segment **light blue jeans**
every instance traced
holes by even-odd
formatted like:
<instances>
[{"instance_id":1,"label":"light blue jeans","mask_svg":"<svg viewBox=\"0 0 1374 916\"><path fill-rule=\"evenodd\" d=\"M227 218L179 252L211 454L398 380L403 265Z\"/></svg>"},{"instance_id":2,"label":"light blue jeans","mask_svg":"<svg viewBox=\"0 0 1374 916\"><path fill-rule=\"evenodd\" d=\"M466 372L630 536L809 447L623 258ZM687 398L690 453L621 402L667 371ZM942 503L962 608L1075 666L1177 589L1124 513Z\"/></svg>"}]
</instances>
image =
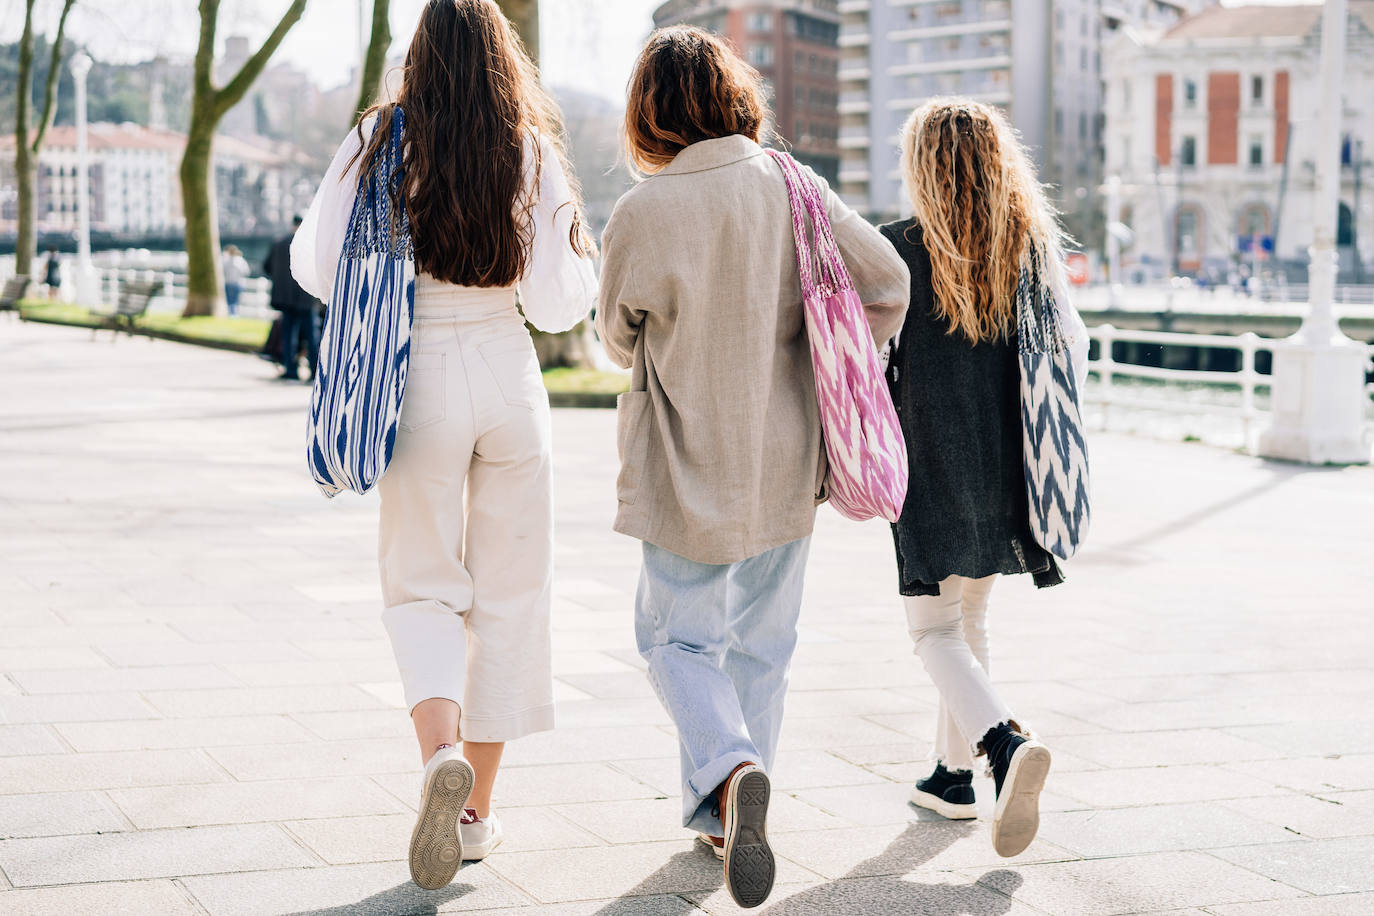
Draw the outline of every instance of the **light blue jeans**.
<instances>
[{"instance_id":1,"label":"light blue jeans","mask_svg":"<svg viewBox=\"0 0 1374 916\"><path fill-rule=\"evenodd\" d=\"M722 835L720 817L713 813L715 789L742 763L754 762L770 772L775 758L790 663L797 640L797 627L810 542L809 536L731 565L709 565L695 562L645 542L643 546L643 566L636 603L636 637L640 653L648 664L648 677L676 725L680 740L684 827L713 835Z\"/></svg>"}]
</instances>

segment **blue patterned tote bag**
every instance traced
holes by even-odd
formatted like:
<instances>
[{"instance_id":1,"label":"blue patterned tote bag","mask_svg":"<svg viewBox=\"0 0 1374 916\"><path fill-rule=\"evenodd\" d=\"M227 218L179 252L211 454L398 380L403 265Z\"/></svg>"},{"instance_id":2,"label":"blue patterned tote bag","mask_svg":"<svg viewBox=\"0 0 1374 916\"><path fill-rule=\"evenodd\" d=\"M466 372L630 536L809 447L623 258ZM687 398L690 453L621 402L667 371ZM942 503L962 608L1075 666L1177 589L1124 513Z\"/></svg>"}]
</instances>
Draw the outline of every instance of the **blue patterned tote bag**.
<instances>
[{"instance_id":1,"label":"blue patterned tote bag","mask_svg":"<svg viewBox=\"0 0 1374 916\"><path fill-rule=\"evenodd\" d=\"M1046 252L1032 243L1028 248L1016 292L1023 429L1023 452L1031 528L1039 545L1065 561L1080 549L1089 527L1090 515L1088 463L1080 403L1080 397L1046 261Z\"/></svg>"},{"instance_id":2,"label":"blue patterned tote bag","mask_svg":"<svg viewBox=\"0 0 1374 916\"><path fill-rule=\"evenodd\" d=\"M308 463L317 485L330 498L345 489L365 494L378 482L392 458L408 371L414 300L414 265L407 213L393 205L391 189L399 184L403 173L402 142L404 115L399 106L392 108L390 144L369 175L362 175L337 269L314 380L309 421Z\"/></svg>"}]
</instances>

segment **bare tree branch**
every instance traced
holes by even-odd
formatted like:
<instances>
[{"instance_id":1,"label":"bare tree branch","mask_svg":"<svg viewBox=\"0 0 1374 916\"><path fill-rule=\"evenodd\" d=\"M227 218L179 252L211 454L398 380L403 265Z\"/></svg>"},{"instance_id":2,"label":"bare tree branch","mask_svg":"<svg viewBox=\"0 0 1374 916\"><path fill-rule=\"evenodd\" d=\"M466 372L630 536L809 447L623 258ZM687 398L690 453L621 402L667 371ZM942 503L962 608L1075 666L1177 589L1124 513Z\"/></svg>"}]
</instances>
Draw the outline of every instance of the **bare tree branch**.
<instances>
[{"instance_id":1,"label":"bare tree branch","mask_svg":"<svg viewBox=\"0 0 1374 916\"><path fill-rule=\"evenodd\" d=\"M57 90L60 78L65 29L69 14L76 0L65 0L64 4L51 50L50 64L45 87L42 116L32 143L32 149L35 155L39 153L47 131L55 118Z\"/></svg>"}]
</instances>

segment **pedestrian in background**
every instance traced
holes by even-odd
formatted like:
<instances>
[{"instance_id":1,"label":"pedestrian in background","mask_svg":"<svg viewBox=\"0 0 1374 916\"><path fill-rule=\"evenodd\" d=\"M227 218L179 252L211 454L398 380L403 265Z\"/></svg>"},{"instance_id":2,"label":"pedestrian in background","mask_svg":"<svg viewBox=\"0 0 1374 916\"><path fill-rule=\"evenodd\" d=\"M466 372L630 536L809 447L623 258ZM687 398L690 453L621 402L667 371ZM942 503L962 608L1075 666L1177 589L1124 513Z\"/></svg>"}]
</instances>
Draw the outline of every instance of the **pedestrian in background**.
<instances>
[{"instance_id":1,"label":"pedestrian in background","mask_svg":"<svg viewBox=\"0 0 1374 916\"><path fill-rule=\"evenodd\" d=\"M412 878L430 890L450 883L461 860L483 859L503 838L492 795L506 741L554 727L550 622L554 548L550 407L526 320L548 333L567 331L587 316L596 294L592 243L583 230L582 198L567 164L561 115L508 22L492 0L429 0L408 51L398 104L405 118L404 175L393 197L407 212L416 272L409 372L391 466L380 480L380 558L385 625L393 645L424 768L423 790L409 855ZM297 275L309 291L324 298L331 291L361 173L387 155L394 107L375 108L345 141L322 183L294 249Z\"/></svg>"},{"instance_id":2,"label":"pedestrian in background","mask_svg":"<svg viewBox=\"0 0 1374 916\"><path fill-rule=\"evenodd\" d=\"M270 306L282 314L280 361L283 368L281 379L299 381L299 360L301 348L305 349L312 379L317 365L320 340L320 312L322 307L317 297L303 289L292 272L292 242L302 223L302 217L296 216L293 220L293 232L275 241L263 266L264 275L272 281Z\"/></svg>"},{"instance_id":3,"label":"pedestrian in background","mask_svg":"<svg viewBox=\"0 0 1374 916\"><path fill-rule=\"evenodd\" d=\"M227 311L231 317L236 315L243 284L250 271L248 263L238 247L232 244L226 247L222 256L222 265Z\"/></svg>"},{"instance_id":4,"label":"pedestrian in background","mask_svg":"<svg viewBox=\"0 0 1374 916\"><path fill-rule=\"evenodd\" d=\"M47 298L51 301L57 299L61 284L61 266L59 256L56 247L50 247L47 251L47 256L45 264L45 277L44 282L47 289Z\"/></svg>"},{"instance_id":5,"label":"pedestrian in background","mask_svg":"<svg viewBox=\"0 0 1374 916\"><path fill-rule=\"evenodd\" d=\"M911 802L951 818L977 817L972 779L975 759L985 757L998 795L991 836L998 853L1007 857L1023 851L1038 830L1038 798L1051 762L1048 750L1033 738L990 684L987 623L989 595L999 574L1028 573L1041 588L1064 581L1056 559L1038 544L1031 530L1024 467L1016 297L1025 254L1034 245L1048 264L1080 391L1087 373L1087 330L1069 302L1062 261L1064 238L1026 154L1001 113L979 102L935 99L914 113L904 129L902 163L914 217L881 228L911 270L910 306L888 372L908 451L911 484L901 517L893 529L901 592L915 649L940 694L933 774L916 783Z\"/></svg>"},{"instance_id":6,"label":"pedestrian in background","mask_svg":"<svg viewBox=\"0 0 1374 916\"><path fill-rule=\"evenodd\" d=\"M789 195L781 170L759 144L767 109L759 75L718 38L697 28L672 27L652 35L631 78L625 124L627 159L644 178L619 201L605 231L598 331L613 362L632 371L631 390L619 400L619 510L614 528L642 541L643 564L636 602L635 635L652 684L679 730L684 823L722 855L729 892L741 906L758 906L771 891L776 866L765 832L770 784L799 612L808 550L825 474L817 396L806 327ZM878 232L820 183L833 229L876 336L885 341L900 325L909 287L907 270Z\"/></svg>"}]
</instances>

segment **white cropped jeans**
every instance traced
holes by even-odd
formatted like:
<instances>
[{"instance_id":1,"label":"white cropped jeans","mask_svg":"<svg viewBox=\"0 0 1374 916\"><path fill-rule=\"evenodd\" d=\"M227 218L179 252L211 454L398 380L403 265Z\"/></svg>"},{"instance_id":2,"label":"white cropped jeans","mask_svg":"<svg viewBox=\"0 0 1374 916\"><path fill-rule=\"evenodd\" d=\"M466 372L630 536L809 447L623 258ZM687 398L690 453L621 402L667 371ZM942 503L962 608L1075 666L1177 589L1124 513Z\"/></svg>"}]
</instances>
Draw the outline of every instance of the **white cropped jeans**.
<instances>
[{"instance_id":1,"label":"white cropped jeans","mask_svg":"<svg viewBox=\"0 0 1374 916\"><path fill-rule=\"evenodd\" d=\"M380 568L385 608L383 619L393 647L409 708L428 698L449 698L461 706L460 734L464 741L501 742L553 727L550 625L553 543L550 411L532 342L515 307L514 291L471 289L418 280L410 370L393 461L381 481Z\"/></svg>"},{"instance_id":2,"label":"white cropped jeans","mask_svg":"<svg viewBox=\"0 0 1374 916\"><path fill-rule=\"evenodd\" d=\"M977 747L988 730L1012 720L1012 713L991 685L988 673L989 664L987 618L989 595L996 580L996 575L978 579L952 576L940 582L940 595L904 597L904 601L915 652L941 695L933 756L949 770L972 770Z\"/></svg>"}]
</instances>

